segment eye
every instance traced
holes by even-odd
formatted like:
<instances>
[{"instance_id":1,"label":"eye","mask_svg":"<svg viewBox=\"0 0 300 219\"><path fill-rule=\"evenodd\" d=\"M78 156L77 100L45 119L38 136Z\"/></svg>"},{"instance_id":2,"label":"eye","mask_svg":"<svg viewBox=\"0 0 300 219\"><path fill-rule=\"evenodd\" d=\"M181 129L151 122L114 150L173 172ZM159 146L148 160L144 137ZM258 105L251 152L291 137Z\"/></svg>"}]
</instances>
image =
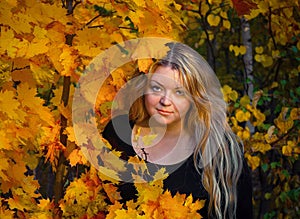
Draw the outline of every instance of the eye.
<instances>
[{"instance_id":1,"label":"eye","mask_svg":"<svg viewBox=\"0 0 300 219\"><path fill-rule=\"evenodd\" d=\"M185 91L183 90L176 90L176 94L180 96L181 96L185 95Z\"/></svg>"},{"instance_id":2,"label":"eye","mask_svg":"<svg viewBox=\"0 0 300 219\"><path fill-rule=\"evenodd\" d=\"M156 85L152 85L151 88L152 91L154 92L158 92L162 91L162 88Z\"/></svg>"}]
</instances>

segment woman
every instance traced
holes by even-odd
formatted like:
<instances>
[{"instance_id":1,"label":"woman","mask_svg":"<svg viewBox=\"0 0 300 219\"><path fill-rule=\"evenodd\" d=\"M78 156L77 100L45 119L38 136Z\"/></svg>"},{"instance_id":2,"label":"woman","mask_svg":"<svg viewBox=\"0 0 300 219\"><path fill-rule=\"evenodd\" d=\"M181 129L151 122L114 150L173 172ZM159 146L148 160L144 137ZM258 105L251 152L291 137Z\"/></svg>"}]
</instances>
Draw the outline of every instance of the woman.
<instances>
[{"instance_id":1,"label":"woman","mask_svg":"<svg viewBox=\"0 0 300 219\"><path fill-rule=\"evenodd\" d=\"M223 98L220 84L215 74L208 64L196 51L181 43L168 43L170 49L165 57L153 64L148 74L137 80L134 87L137 98L131 107L129 114L130 129L121 125L128 122L127 117L120 116L112 120L106 127L102 136L109 141L113 148L122 152L123 159L137 155L148 163L166 167L174 167L164 182L164 187L174 193L192 194L194 198L207 199L206 207L200 211L201 215L208 218L252 218L252 195L251 178L249 170L243 159L243 151L242 144L236 137L230 128L226 120L226 104ZM126 183L119 188L124 199L134 198L135 189L130 184Z\"/></svg>"}]
</instances>

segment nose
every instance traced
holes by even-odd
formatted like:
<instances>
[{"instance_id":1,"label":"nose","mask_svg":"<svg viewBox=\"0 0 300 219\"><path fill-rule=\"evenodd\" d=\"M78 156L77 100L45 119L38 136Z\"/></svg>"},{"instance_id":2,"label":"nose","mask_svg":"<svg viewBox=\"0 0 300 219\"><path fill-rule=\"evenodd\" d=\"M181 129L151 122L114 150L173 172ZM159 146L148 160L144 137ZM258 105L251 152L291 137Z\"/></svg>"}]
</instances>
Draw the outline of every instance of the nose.
<instances>
[{"instance_id":1,"label":"nose","mask_svg":"<svg viewBox=\"0 0 300 219\"><path fill-rule=\"evenodd\" d=\"M172 104L171 100L170 99L167 95L162 95L164 96L161 96L160 100L160 104L164 106L168 106Z\"/></svg>"}]
</instances>

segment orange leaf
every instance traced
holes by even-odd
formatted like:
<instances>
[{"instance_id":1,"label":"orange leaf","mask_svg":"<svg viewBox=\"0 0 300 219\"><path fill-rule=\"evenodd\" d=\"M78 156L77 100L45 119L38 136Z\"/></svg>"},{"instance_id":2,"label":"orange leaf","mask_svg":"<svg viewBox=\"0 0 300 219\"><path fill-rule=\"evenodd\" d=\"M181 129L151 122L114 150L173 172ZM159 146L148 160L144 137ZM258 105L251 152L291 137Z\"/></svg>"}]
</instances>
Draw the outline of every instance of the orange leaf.
<instances>
[{"instance_id":1,"label":"orange leaf","mask_svg":"<svg viewBox=\"0 0 300 219\"><path fill-rule=\"evenodd\" d=\"M249 15L251 11L251 10L256 9L257 9L257 4L251 0L232 0L233 5L234 7L237 12L238 16Z\"/></svg>"},{"instance_id":2,"label":"orange leaf","mask_svg":"<svg viewBox=\"0 0 300 219\"><path fill-rule=\"evenodd\" d=\"M18 109L20 105L19 101L17 101L15 97L15 93L12 91L3 91L5 92L0 92L0 108L2 112L2 113L6 114L9 118L13 119L17 119L18 118L18 114L16 112Z\"/></svg>"},{"instance_id":3,"label":"orange leaf","mask_svg":"<svg viewBox=\"0 0 300 219\"><path fill-rule=\"evenodd\" d=\"M75 166L77 164L86 164L87 162L85 158L85 157L81 151L82 150L76 149L74 149L70 154L68 158L69 162L70 160L70 165L73 166Z\"/></svg>"}]
</instances>

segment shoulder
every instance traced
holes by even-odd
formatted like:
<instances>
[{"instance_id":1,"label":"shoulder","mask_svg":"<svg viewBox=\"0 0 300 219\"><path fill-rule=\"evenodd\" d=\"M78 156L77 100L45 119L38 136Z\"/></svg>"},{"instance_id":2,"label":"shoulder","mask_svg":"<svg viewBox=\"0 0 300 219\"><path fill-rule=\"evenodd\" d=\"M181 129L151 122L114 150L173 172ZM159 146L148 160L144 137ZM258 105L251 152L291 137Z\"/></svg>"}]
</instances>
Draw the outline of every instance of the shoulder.
<instances>
[{"instance_id":1,"label":"shoulder","mask_svg":"<svg viewBox=\"0 0 300 219\"><path fill-rule=\"evenodd\" d=\"M107 135L108 136L112 134L117 134L118 136L121 135L120 137L122 137L122 133L127 132L131 132L132 128L134 123L133 122L129 120L129 116L126 114L122 114L124 115L119 115L115 117L112 118L107 124L104 129L102 133L102 134L105 139Z\"/></svg>"},{"instance_id":2,"label":"shoulder","mask_svg":"<svg viewBox=\"0 0 300 219\"><path fill-rule=\"evenodd\" d=\"M102 133L103 138L104 138L111 144L112 148L118 151L120 151L129 156L136 155L133 153L133 149L131 143L132 128L134 124L133 122L129 120L129 116L125 114L126 115L120 115L113 118L108 122L104 129Z\"/></svg>"}]
</instances>

